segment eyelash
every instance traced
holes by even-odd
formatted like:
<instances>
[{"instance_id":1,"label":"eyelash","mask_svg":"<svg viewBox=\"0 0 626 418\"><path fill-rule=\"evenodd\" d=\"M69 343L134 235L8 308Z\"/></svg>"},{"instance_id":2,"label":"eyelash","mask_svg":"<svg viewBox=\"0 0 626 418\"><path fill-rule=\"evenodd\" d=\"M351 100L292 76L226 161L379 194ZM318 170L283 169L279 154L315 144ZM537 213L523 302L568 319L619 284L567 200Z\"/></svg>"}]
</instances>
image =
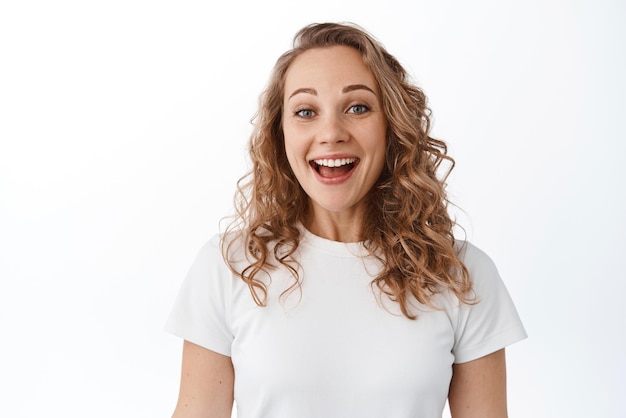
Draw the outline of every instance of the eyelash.
<instances>
[{"instance_id":1,"label":"eyelash","mask_svg":"<svg viewBox=\"0 0 626 418\"><path fill-rule=\"evenodd\" d=\"M294 114L295 116L307 119L313 116L314 111L311 109L306 108L304 109L300 109L295 111ZM308 116L304 116L302 113L305 112L309 112L312 114Z\"/></svg>"},{"instance_id":2,"label":"eyelash","mask_svg":"<svg viewBox=\"0 0 626 418\"><path fill-rule=\"evenodd\" d=\"M360 115L365 113L371 110L369 106L364 104L353 104L348 109L348 113L353 114ZM299 109L294 111L294 115L306 119L311 118L314 113L313 109L305 108L303 109ZM357 107L363 110L359 112L357 111L349 111ZM307 116L303 115L304 112L311 113Z\"/></svg>"},{"instance_id":3,"label":"eyelash","mask_svg":"<svg viewBox=\"0 0 626 418\"><path fill-rule=\"evenodd\" d=\"M349 110L350 109L354 109L352 108L360 107L364 109L360 112L353 112L356 114L362 114L368 112L370 109L370 107L364 104L357 104L350 106Z\"/></svg>"}]
</instances>

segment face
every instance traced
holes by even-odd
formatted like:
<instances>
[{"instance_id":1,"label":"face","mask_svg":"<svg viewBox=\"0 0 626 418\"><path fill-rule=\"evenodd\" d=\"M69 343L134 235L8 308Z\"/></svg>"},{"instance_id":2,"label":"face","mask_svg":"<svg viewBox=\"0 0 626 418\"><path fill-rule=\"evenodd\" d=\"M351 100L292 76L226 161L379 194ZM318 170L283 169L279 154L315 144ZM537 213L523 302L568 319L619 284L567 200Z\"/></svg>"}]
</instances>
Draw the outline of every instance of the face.
<instances>
[{"instance_id":1,"label":"face","mask_svg":"<svg viewBox=\"0 0 626 418\"><path fill-rule=\"evenodd\" d=\"M312 49L303 53L292 62L286 74L282 124L288 161L298 181L308 196L314 217L320 215L323 211L358 217L363 211L364 199L381 174L385 162L386 123L375 78L363 61L359 51L345 46Z\"/></svg>"}]
</instances>

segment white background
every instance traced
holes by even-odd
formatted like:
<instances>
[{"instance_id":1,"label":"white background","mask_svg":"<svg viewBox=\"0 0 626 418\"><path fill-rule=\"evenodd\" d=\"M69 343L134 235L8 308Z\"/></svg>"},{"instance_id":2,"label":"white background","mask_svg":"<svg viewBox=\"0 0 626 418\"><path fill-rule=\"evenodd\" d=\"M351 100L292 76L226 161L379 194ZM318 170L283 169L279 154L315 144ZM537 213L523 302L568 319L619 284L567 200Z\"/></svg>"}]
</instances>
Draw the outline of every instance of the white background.
<instances>
[{"instance_id":1,"label":"white background","mask_svg":"<svg viewBox=\"0 0 626 418\"><path fill-rule=\"evenodd\" d=\"M471 240L494 258L518 307L530 337L508 349L510 417L625 417L626 369L623 314L626 275L623 269L626 202L624 182L626 69L626 7L622 1L527 0L523 1L250 1L216 5L206 1L3 1L0 17L0 417L145 417L170 416L177 396L181 342L161 330L182 279L200 245L218 230L218 220L229 213L236 179L246 171L245 145L258 98L277 56L288 48L295 30L314 21L355 21L370 31L401 61L428 95L434 115L433 136L446 140L458 164L450 179L450 196L465 212L456 211Z\"/></svg>"}]
</instances>

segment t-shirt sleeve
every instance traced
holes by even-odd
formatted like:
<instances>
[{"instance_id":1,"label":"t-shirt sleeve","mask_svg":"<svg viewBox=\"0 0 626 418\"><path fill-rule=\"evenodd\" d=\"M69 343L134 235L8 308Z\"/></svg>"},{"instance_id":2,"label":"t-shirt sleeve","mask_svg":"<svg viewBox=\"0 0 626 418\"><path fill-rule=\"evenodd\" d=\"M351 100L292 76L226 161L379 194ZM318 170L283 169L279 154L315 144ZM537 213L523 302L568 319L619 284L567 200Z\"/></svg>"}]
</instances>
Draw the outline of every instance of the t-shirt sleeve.
<instances>
[{"instance_id":1,"label":"t-shirt sleeve","mask_svg":"<svg viewBox=\"0 0 626 418\"><path fill-rule=\"evenodd\" d=\"M509 345L527 337L526 333L512 300L492 260L483 252L468 242L463 249L463 260L470 274L477 303L472 305L461 304L458 309L458 315L456 319L455 343L452 351L455 357L454 363L462 363L474 360L499 350Z\"/></svg>"},{"instance_id":2,"label":"t-shirt sleeve","mask_svg":"<svg viewBox=\"0 0 626 418\"><path fill-rule=\"evenodd\" d=\"M229 324L229 315L230 297L232 276L221 255L219 237L216 236L201 248L183 282L166 323L165 330L188 341L224 355L230 356L233 337Z\"/></svg>"}]
</instances>

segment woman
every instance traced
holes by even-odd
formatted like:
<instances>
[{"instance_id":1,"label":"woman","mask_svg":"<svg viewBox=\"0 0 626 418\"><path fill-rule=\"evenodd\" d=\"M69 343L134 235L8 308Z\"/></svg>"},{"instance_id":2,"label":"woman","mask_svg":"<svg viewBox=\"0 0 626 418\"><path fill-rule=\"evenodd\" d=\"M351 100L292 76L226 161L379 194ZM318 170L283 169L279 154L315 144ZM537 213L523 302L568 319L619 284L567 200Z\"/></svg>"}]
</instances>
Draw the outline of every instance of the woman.
<instances>
[{"instance_id":1,"label":"woman","mask_svg":"<svg viewBox=\"0 0 626 418\"><path fill-rule=\"evenodd\" d=\"M239 417L422 417L440 417L447 398L453 418L506 417L505 346L526 336L509 296L491 260L471 244L454 240L443 179L436 175L441 164L454 165L443 142L429 137L429 112L424 94L409 82L403 67L371 36L354 25L316 24L303 28L295 37L294 48L279 58L263 97L249 148L253 167L245 182L240 184L237 202L238 218L223 235L203 246L184 283L167 325L169 330L184 339L181 387L175 417L229 417L236 398Z\"/></svg>"}]
</instances>

